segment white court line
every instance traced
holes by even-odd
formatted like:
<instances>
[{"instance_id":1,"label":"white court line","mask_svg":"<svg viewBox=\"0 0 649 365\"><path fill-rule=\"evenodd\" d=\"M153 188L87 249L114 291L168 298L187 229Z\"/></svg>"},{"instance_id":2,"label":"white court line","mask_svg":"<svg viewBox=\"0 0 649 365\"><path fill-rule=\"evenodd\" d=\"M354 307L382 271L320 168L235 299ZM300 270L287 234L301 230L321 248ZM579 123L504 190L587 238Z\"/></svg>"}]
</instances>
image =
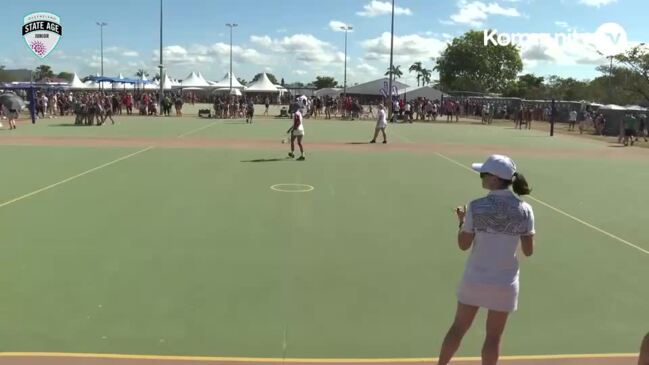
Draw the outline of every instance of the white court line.
<instances>
[{"instance_id":1,"label":"white court line","mask_svg":"<svg viewBox=\"0 0 649 365\"><path fill-rule=\"evenodd\" d=\"M216 123L216 121L213 122L195 129L189 131L184 133L177 136L177 138L181 138L195 133L204 129L206 129L215 125Z\"/></svg>"},{"instance_id":2,"label":"white court line","mask_svg":"<svg viewBox=\"0 0 649 365\"><path fill-rule=\"evenodd\" d=\"M142 153L154 148L154 146L150 146L143 149L101 165L88 170L55 183L36 190L0 204L0 208L4 207L37 194L48 190L65 183L73 180L90 173L124 160Z\"/></svg>"},{"instance_id":3,"label":"white court line","mask_svg":"<svg viewBox=\"0 0 649 365\"><path fill-rule=\"evenodd\" d=\"M570 214L543 201L530 195L526 195L531 199L545 206L550 209L567 217L592 229L626 245L636 249L645 254L649 254L649 250L647 250L637 245L617 236L591 224ZM436 152L435 154L440 157L471 172L477 174L477 172L459 162L440 153Z\"/></svg>"},{"instance_id":4,"label":"white court line","mask_svg":"<svg viewBox=\"0 0 649 365\"><path fill-rule=\"evenodd\" d=\"M51 189L55 187L73 180L116 163L132 157L152 149L156 146L150 146L143 149L122 157L85 171L55 183L7 201L0 204L0 208L4 207L27 198L40 193ZM192 134L206 128L213 126L216 122L213 122L209 124L192 130L177 136L179 138Z\"/></svg>"}]
</instances>

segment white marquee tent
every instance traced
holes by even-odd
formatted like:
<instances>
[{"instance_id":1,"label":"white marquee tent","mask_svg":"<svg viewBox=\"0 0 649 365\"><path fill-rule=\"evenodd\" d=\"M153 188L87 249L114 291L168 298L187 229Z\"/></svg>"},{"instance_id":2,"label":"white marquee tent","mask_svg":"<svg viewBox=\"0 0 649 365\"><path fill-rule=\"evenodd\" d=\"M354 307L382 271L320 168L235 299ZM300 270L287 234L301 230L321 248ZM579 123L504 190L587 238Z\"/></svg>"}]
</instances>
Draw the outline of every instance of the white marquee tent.
<instances>
[{"instance_id":1,"label":"white marquee tent","mask_svg":"<svg viewBox=\"0 0 649 365\"><path fill-rule=\"evenodd\" d=\"M73 80L70 82L69 87L72 89L86 89L87 87L87 85L83 83L75 72L73 76Z\"/></svg>"},{"instance_id":2,"label":"white marquee tent","mask_svg":"<svg viewBox=\"0 0 649 365\"><path fill-rule=\"evenodd\" d=\"M181 86L183 88L190 88L194 89L197 88L205 88L210 87L210 86L206 80L194 72L192 72L182 81Z\"/></svg>"},{"instance_id":3,"label":"white marquee tent","mask_svg":"<svg viewBox=\"0 0 649 365\"><path fill-rule=\"evenodd\" d=\"M171 80L168 75L168 74L165 73L165 77L163 81L163 90L171 90L173 85L172 81Z\"/></svg>"},{"instance_id":4,"label":"white marquee tent","mask_svg":"<svg viewBox=\"0 0 649 365\"><path fill-rule=\"evenodd\" d=\"M230 73L228 72L220 81L211 83L213 87L222 88L230 88ZM245 89L245 85L244 87L238 80L235 74L233 74L232 79L232 88L235 89Z\"/></svg>"},{"instance_id":5,"label":"white marquee tent","mask_svg":"<svg viewBox=\"0 0 649 365\"><path fill-rule=\"evenodd\" d=\"M342 88L325 88L317 90L314 93L315 96L320 97L324 97L328 96L332 97L336 97L342 94L343 90Z\"/></svg>"},{"instance_id":6,"label":"white marquee tent","mask_svg":"<svg viewBox=\"0 0 649 365\"><path fill-rule=\"evenodd\" d=\"M246 89L246 92L254 92L271 93L275 93L280 91L268 78L267 74L263 73L261 77L256 81L249 84Z\"/></svg>"},{"instance_id":7,"label":"white marquee tent","mask_svg":"<svg viewBox=\"0 0 649 365\"><path fill-rule=\"evenodd\" d=\"M384 91L387 94L389 86L389 78L383 78L350 87L347 87L347 94L369 95L382 96ZM404 89L408 88L408 85L395 80L393 80L392 84L393 88L397 89L399 93Z\"/></svg>"},{"instance_id":8,"label":"white marquee tent","mask_svg":"<svg viewBox=\"0 0 649 365\"><path fill-rule=\"evenodd\" d=\"M408 100L415 99L420 97L424 97L430 100L441 100L442 95L447 96L441 92L441 91L429 86L425 86L419 87L414 86L399 91L399 96L405 96Z\"/></svg>"}]
</instances>

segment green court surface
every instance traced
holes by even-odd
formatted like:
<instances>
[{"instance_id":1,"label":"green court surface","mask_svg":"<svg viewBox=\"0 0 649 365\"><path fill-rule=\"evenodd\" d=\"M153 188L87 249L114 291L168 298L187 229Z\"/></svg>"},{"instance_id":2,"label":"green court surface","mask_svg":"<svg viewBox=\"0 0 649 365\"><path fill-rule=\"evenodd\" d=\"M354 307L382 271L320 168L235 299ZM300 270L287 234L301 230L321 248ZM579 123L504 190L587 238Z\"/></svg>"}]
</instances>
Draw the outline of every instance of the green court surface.
<instances>
[{"instance_id":1,"label":"green court surface","mask_svg":"<svg viewBox=\"0 0 649 365\"><path fill-rule=\"evenodd\" d=\"M240 121L189 118L117 117L117 126L72 127L70 117L0 131L0 152L3 157L3 181L0 193L0 229L3 233L0 276L3 299L0 308L0 351L312 358L399 358L435 356L455 311L455 292L467 255L456 247L457 223L451 209L486 193L466 166L502 150L514 158L534 189L530 202L536 211L537 247L533 257L522 260L520 309L510 318L502 351L503 355L635 353L640 338L648 329L649 240L643 229L646 221L649 150L614 148L603 142L495 126L424 123L389 125L389 145L352 144L370 140L373 122L305 120L307 162L284 159L288 148L280 144L290 120L259 119L251 126ZM485 331L483 312L463 342L459 356L478 356ZM274 184L305 184L315 188L307 193L287 193L271 190ZM83 138L114 140L116 145L89 145ZM170 139L185 141L181 148L167 146Z\"/></svg>"}]
</instances>

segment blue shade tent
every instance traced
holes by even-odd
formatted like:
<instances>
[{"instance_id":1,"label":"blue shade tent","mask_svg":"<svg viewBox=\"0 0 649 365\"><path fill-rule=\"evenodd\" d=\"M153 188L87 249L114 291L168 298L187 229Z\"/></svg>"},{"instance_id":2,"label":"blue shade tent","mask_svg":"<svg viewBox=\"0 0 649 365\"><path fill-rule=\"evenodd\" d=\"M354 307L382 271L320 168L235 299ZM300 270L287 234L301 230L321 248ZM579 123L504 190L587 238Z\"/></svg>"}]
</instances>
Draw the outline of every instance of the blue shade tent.
<instances>
[{"instance_id":1,"label":"blue shade tent","mask_svg":"<svg viewBox=\"0 0 649 365\"><path fill-rule=\"evenodd\" d=\"M91 76L87 79L96 82L94 83L107 82L113 83L132 84L147 84L151 83L151 81L139 79L127 78L112 77L104 76Z\"/></svg>"}]
</instances>

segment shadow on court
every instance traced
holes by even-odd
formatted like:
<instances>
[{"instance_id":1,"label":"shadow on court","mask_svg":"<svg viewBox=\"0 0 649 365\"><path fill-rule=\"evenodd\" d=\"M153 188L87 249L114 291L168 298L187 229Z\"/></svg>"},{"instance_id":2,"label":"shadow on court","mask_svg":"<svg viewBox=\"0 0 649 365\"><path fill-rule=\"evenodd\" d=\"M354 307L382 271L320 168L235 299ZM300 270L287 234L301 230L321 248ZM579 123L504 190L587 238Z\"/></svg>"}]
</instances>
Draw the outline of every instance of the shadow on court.
<instances>
[{"instance_id":1,"label":"shadow on court","mask_svg":"<svg viewBox=\"0 0 649 365\"><path fill-rule=\"evenodd\" d=\"M263 159L243 160L241 162L251 163L270 162L280 162L295 161L292 159L287 157L285 158L279 158Z\"/></svg>"},{"instance_id":2,"label":"shadow on court","mask_svg":"<svg viewBox=\"0 0 649 365\"><path fill-rule=\"evenodd\" d=\"M83 124L65 123L61 123L57 124L50 124L49 127L82 127L91 126L95 126L95 124L91 125Z\"/></svg>"}]
</instances>

